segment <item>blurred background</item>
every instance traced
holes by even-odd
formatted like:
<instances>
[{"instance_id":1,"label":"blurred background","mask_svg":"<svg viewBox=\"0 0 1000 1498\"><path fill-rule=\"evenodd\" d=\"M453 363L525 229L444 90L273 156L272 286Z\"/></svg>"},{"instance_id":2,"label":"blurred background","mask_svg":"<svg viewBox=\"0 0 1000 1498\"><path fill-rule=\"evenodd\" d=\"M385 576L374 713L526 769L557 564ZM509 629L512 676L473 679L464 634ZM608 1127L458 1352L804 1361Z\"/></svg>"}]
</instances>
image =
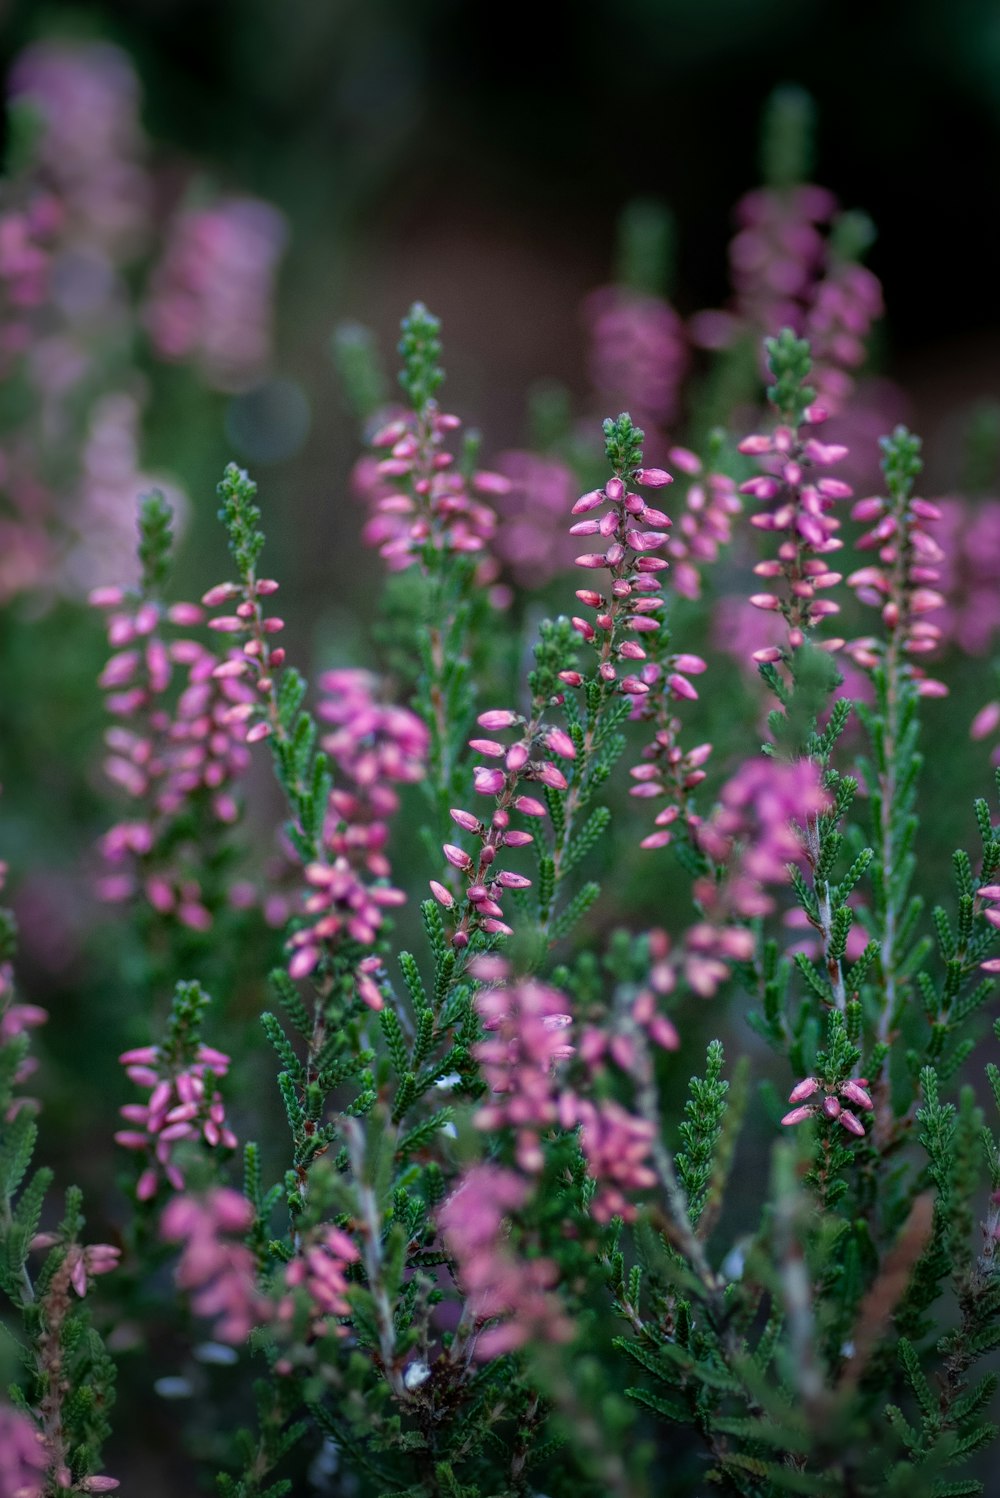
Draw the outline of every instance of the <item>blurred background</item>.
<instances>
[{"instance_id":1,"label":"blurred background","mask_svg":"<svg viewBox=\"0 0 1000 1498\"><path fill-rule=\"evenodd\" d=\"M124 0L73 7L9 0L0 5L0 70L7 81L0 250L0 841L22 930L22 987L60 1017L48 1030L42 1088L50 1114L48 1157L96 1192L95 1220L116 1210L107 1180L108 1095L120 1102L124 1087L94 1016L123 1045L149 1038L133 989L148 984L148 952L124 942L79 873L98 874L94 842L110 821L99 759L104 710L94 682L106 656L101 623L82 604L91 587L133 579L134 495L156 481L177 506L176 596L196 597L228 572L214 489L227 459L249 466L261 485L270 570L281 579L290 654L309 665L365 662L381 561L359 542L363 513L351 481L367 402L357 374L353 402L336 372L331 335L343 322L369 327L391 373L400 315L419 297L443 320L448 405L482 433L484 461L530 444L554 452L584 478L615 383L595 372L595 289L624 282L669 298L672 346L693 374L690 390L662 420L672 440L696 441L721 409L754 415L760 382L713 380L708 357L724 334L696 314L735 307L730 252L736 202L764 180L817 182L855 215L843 232L885 289L885 318L871 318L864 409L843 401L864 482L876 483L874 437L900 419L924 434L928 495L964 488L996 504L1000 312L993 202L1000 177L1000 11L992 0L918 0L862 6L814 0L555 0L533 11L441 0ZM992 691L989 661L1000 578L1000 522L982 542L994 571L976 578L988 622L957 674L959 706L929 706L930 734L954 736L953 769L962 785L983 777L988 751L966 742L967 721ZM247 993L208 1038L234 1048L261 995ZM605 919L644 906L649 875L635 871ZM268 838L277 809L262 778L250 834ZM782 87L792 127L768 145L768 103ZM278 954L277 935L259 937L258 971ZM253 1057L244 1062L250 1090L272 1086ZM630 239L621 222L636 199L648 205ZM954 845L954 825L930 835L942 860ZM960 614L965 582L952 577L953 614Z\"/></svg>"}]
</instances>

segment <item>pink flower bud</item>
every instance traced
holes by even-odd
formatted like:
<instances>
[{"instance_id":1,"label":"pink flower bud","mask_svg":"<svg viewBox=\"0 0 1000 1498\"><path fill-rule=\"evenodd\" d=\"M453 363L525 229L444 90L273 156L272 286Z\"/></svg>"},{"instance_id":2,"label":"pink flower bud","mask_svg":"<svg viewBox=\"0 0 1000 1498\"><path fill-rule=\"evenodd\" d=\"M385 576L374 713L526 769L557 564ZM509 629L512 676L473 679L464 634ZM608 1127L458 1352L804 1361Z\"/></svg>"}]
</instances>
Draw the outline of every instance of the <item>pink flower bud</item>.
<instances>
[{"instance_id":1,"label":"pink flower bud","mask_svg":"<svg viewBox=\"0 0 1000 1498\"><path fill-rule=\"evenodd\" d=\"M482 832L482 823L474 814L458 808L450 808L450 815L453 821L465 830L477 834Z\"/></svg>"},{"instance_id":2,"label":"pink flower bud","mask_svg":"<svg viewBox=\"0 0 1000 1498\"><path fill-rule=\"evenodd\" d=\"M785 1126L792 1126L804 1121L813 1116L814 1108L810 1105L795 1108L782 1117L781 1124Z\"/></svg>"},{"instance_id":3,"label":"pink flower bud","mask_svg":"<svg viewBox=\"0 0 1000 1498\"><path fill-rule=\"evenodd\" d=\"M838 1089L842 1097L858 1106L868 1110L873 1110L874 1106L871 1097L865 1088L857 1080L848 1080L840 1085Z\"/></svg>"},{"instance_id":4,"label":"pink flower bud","mask_svg":"<svg viewBox=\"0 0 1000 1498\"><path fill-rule=\"evenodd\" d=\"M510 710L488 710L477 717L477 723L482 727L489 730L496 730L514 726L524 721L520 715Z\"/></svg>"},{"instance_id":5,"label":"pink flower bud","mask_svg":"<svg viewBox=\"0 0 1000 1498\"><path fill-rule=\"evenodd\" d=\"M496 795L503 791L506 783L506 778L504 772L498 768L476 767L473 773L474 787L478 793L486 795Z\"/></svg>"},{"instance_id":6,"label":"pink flower bud","mask_svg":"<svg viewBox=\"0 0 1000 1498\"><path fill-rule=\"evenodd\" d=\"M515 809L528 816L541 817L546 815L546 807L538 800L529 796L522 795L515 798L513 804ZM510 841L509 833L506 840Z\"/></svg>"},{"instance_id":7,"label":"pink flower bud","mask_svg":"<svg viewBox=\"0 0 1000 1498\"><path fill-rule=\"evenodd\" d=\"M455 845L445 844L442 849L446 858L454 867L466 872L472 868L472 859L464 850Z\"/></svg>"},{"instance_id":8,"label":"pink flower bud","mask_svg":"<svg viewBox=\"0 0 1000 1498\"><path fill-rule=\"evenodd\" d=\"M673 482L672 476L665 470L653 467L639 469L635 472L634 479L636 483L648 487L657 488L665 486Z\"/></svg>"}]
</instances>

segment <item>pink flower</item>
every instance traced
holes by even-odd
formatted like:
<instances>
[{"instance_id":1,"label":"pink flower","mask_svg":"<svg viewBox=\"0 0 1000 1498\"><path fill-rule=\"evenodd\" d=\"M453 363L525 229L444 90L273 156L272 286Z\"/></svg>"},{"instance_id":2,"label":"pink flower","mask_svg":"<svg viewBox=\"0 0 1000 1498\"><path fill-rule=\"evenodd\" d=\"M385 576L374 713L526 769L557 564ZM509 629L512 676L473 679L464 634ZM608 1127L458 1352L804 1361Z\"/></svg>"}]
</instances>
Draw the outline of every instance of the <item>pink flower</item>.
<instances>
[{"instance_id":1,"label":"pink flower","mask_svg":"<svg viewBox=\"0 0 1000 1498\"><path fill-rule=\"evenodd\" d=\"M207 207L182 207L168 227L164 255L152 275L144 319L157 355L170 362L189 360L197 364L206 383L226 391L245 389L259 379L269 363L275 275L287 237L283 217L270 204L250 198L224 198Z\"/></svg>"},{"instance_id":2,"label":"pink flower","mask_svg":"<svg viewBox=\"0 0 1000 1498\"><path fill-rule=\"evenodd\" d=\"M331 1333L343 1337L349 1335L349 1328L335 1323L331 1326L329 1318L347 1317L350 1313L350 1306L346 1298L349 1286L345 1274L347 1266L359 1260L360 1254L355 1244L346 1234L331 1224L317 1228L297 1256L284 1269L284 1281L288 1293L277 1303L276 1314L279 1321L291 1321L295 1315L296 1298L292 1292L299 1287L304 1291L310 1326L310 1336L316 1337Z\"/></svg>"},{"instance_id":3,"label":"pink flower","mask_svg":"<svg viewBox=\"0 0 1000 1498\"><path fill-rule=\"evenodd\" d=\"M553 1070L557 1062L572 1054L567 1032L571 1022L568 999L561 991L528 979L509 986L488 988L477 994L475 1002L489 1036L473 1048L473 1054L480 1062L493 1098L477 1111L474 1121L480 1129L514 1128L517 1135L517 1162L529 1174L541 1169L543 1161L539 1143L539 1134L557 1121Z\"/></svg>"},{"instance_id":4,"label":"pink flower","mask_svg":"<svg viewBox=\"0 0 1000 1498\"><path fill-rule=\"evenodd\" d=\"M4 1404L0 1406L0 1494L5 1498L42 1498L48 1461L42 1434L29 1415Z\"/></svg>"},{"instance_id":5,"label":"pink flower","mask_svg":"<svg viewBox=\"0 0 1000 1498\"><path fill-rule=\"evenodd\" d=\"M630 411L637 424L646 429L669 427L677 417L680 391L690 358L683 320L665 300L621 286L607 286L592 292L584 304L583 316L591 341L589 365L592 382L603 407ZM649 469L655 475L663 470Z\"/></svg>"},{"instance_id":6,"label":"pink flower","mask_svg":"<svg viewBox=\"0 0 1000 1498\"><path fill-rule=\"evenodd\" d=\"M216 1318L212 1335L219 1341L238 1344L244 1341L254 1326L271 1315L271 1303L255 1289L255 1257L244 1244L231 1241L231 1234L245 1233L253 1220L253 1209L247 1199L227 1188L215 1187L201 1196L177 1196L170 1201L161 1216L160 1233L165 1240L184 1244L175 1275L178 1287L191 1293L192 1309L199 1315Z\"/></svg>"},{"instance_id":7,"label":"pink flower","mask_svg":"<svg viewBox=\"0 0 1000 1498\"><path fill-rule=\"evenodd\" d=\"M529 1342L571 1341L573 1328L552 1291L559 1271L550 1259L518 1256L504 1227L504 1217L525 1205L528 1184L514 1172L484 1163L466 1171L457 1188L438 1209L438 1222L446 1244L456 1262L458 1282L466 1297L467 1311L474 1324L473 1356L481 1362L516 1350Z\"/></svg>"},{"instance_id":8,"label":"pink flower","mask_svg":"<svg viewBox=\"0 0 1000 1498\"><path fill-rule=\"evenodd\" d=\"M199 1044L194 1060L183 1066L171 1065L157 1047L142 1047L124 1053L119 1058L132 1082L152 1090L146 1104L125 1104L120 1111L129 1127L114 1134L116 1142L127 1149L146 1153L149 1161L136 1184L139 1200L147 1200L157 1193L161 1172L173 1190L182 1191L185 1181L177 1145L201 1141L210 1148L236 1149L237 1139L227 1124L222 1096L214 1086L214 1079L225 1075L229 1067L229 1056Z\"/></svg>"},{"instance_id":9,"label":"pink flower","mask_svg":"<svg viewBox=\"0 0 1000 1498\"><path fill-rule=\"evenodd\" d=\"M798 1104L780 1120L783 1126L793 1126L815 1116L822 1116L836 1121L848 1132L860 1137L865 1133L864 1125L853 1111L844 1108L840 1099L845 1099L856 1107L868 1111L873 1111L874 1107L865 1078L850 1079L836 1084L823 1083L813 1076L796 1083L789 1096L789 1101ZM813 1102L806 1101L821 1092L825 1095Z\"/></svg>"}]
</instances>

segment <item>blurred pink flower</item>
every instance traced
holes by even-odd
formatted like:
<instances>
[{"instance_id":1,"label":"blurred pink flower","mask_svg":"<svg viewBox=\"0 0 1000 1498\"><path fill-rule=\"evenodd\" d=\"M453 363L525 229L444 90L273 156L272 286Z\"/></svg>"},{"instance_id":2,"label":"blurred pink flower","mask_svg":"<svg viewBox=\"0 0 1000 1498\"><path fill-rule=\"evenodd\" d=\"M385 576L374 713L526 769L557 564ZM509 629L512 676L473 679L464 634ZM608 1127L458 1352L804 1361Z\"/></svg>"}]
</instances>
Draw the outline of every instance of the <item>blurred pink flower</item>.
<instances>
[{"instance_id":1,"label":"blurred pink flower","mask_svg":"<svg viewBox=\"0 0 1000 1498\"><path fill-rule=\"evenodd\" d=\"M228 198L204 207L182 207L167 230L167 240L161 261L152 274L143 319L158 356L170 362L189 360L198 366L207 385L226 391L246 389L262 376L270 361L275 276L287 237L284 218L271 204L251 198Z\"/></svg>"}]
</instances>

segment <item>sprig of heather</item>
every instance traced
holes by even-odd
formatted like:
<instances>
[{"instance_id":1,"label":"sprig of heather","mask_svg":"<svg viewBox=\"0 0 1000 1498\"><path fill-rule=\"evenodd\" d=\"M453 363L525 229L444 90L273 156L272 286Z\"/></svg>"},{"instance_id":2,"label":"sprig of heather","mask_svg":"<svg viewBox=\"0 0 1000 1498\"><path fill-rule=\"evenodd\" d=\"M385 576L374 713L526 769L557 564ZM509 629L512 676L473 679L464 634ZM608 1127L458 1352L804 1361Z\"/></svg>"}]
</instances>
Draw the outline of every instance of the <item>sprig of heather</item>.
<instances>
[{"instance_id":1,"label":"sprig of heather","mask_svg":"<svg viewBox=\"0 0 1000 1498\"><path fill-rule=\"evenodd\" d=\"M646 696L664 673L633 636L660 630L658 573L669 564L650 553L664 542L667 533L640 529L644 524L669 524L668 518L627 487L632 483L660 487L671 481L664 470L642 468L642 434L625 414L604 424L606 447L613 472L604 489L587 494L574 505L573 514L587 514L608 503L606 515L575 523L573 535L599 535L608 542L607 551L579 556L576 564L590 571L607 566L612 578L608 596L591 589L577 591L579 600L597 611L596 625L574 617L572 627L598 653L597 672L584 689L584 712L566 698L565 688L584 687L584 676L565 661L568 646L563 625L547 625L537 649L529 715L497 708L479 716L478 726L494 732L515 728L519 736L511 745L492 738L472 738L469 746L486 759L503 759L505 767L482 765L474 771L475 790L496 800L489 823L460 806L449 809L453 822L480 840L476 858L456 843L444 844L445 859L465 878L464 906L452 936L453 945L464 949L476 931L488 937L513 935L500 903L505 889L527 889L532 881L514 871L493 869L501 849L535 844L535 834L510 825L513 811L530 818L551 816L551 834L538 848L537 923L541 934L551 941L564 934L565 921L556 916L557 893L579 846L578 818L620 750L614 734L633 702ZM454 892L435 880L431 890L449 910L455 905ZM545 789L546 802L523 792L523 782L537 782ZM551 724L547 717L554 706L563 708L568 730ZM618 675L636 661L644 661L643 674ZM597 894L596 885L580 893L589 903ZM582 912L578 902L564 913L576 919ZM687 680L675 671L672 678L679 689ZM546 754L562 759L565 770Z\"/></svg>"},{"instance_id":2,"label":"sprig of heather","mask_svg":"<svg viewBox=\"0 0 1000 1498\"><path fill-rule=\"evenodd\" d=\"M883 638L869 636L850 642L846 652L872 676L876 697L875 708L858 708L873 746L872 833L876 857L873 902L880 942L878 971L882 990L877 1035L883 1043L895 1030L912 985L903 975L906 929L912 930L915 909L909 892L917 863L911 847L916 826L915 798L922 757L917 748L917 702L921 695L937 695L940 688L911 658L936 647L940 631L923 617L945 600L932 588L943 553L927 528L937 515L935 507L912 495L921 467L920 440L901 427L881 442L888 497L865 498L854 505L853 518L873 525L856 543L861 550L877 550L880 565L868 565L851 573L848 580L862 603L879 608L885 633Z\"/></svg>"},{"instance_id":3,"label":"sprig of heather","mask_svg":"<svg viewBox=\"0 0 1000 1498\"><path fill-rule=\"evenodd\" d=\"M234 1151L238 1142L226 1119L224 1101L215 1083L229 1071L230 1057L200 1041L204 1010L211 1000L197 983L180 983L175 991L163 1043L132 1048L118 1057L132 1083L150 1091L146 1102L124 1104L119 1111L128 1127L114 1134L117 1144L144 1157L135 1190L138 1202L147 1202L157 1195L163 1181L175 1192L184 1191L189 1162L205 1159L205 1151Z\"/></svg>"},{"instance_id":4,"label":"sprig of heather","mask_svg":"<svg viewBox=\"0 0 1000 1498\"><path fill-rule=\"evenodd\" d=\"M162 595L170 564L172 513L162 496L154 492L142 501L139 520L140 588L132 595L115 586L94 590L90 602L106 614L108 639L113 651L100 678L109 712L118 722L106 731L108 777L138 804L138 815L112 826L100 842L107 870L98 887L103 898L119 902L139 895L156 914L200 933L210 929L226 898L221 874L230 841L229 830L241 817L235 787L249 765L245 720L253 710L253 697L242 677L238 657L220 663L214 651L187 632L205 620L205 609L187 602L167 604Z\"/></svg>"},{"instance_id":5,"label":"sprig of heather","mask_svg":"<svg viewBox=\"0 0 1000 1498\"><path fill-rule=\"evenodd\" d=\"M306 685L297 671L285 667L285 650L272 642L285 626L282 619L267 612L266 602L278 589L276 581L257 577L257 561L265 539L259 528L260 512L255 503L256 487L244 472L230 464L219 488L224 522L241 582L226 582L211 588L202 601L210 608L235 603L235 612L210 618L209 628L242 638L242 653L216 667L216 673L252 684L252 699L241 711L247 724L246 743L270 741L278 778L288 799L292 820L287 829L291 845L301 859L309 890L304 915L290 939L289 973L299 979L318 971L328 979L330 964L343 947L359 958L375 942L384 909L402 903L402 893L381 881L365 882L363 858L356 864L338 850L340 815L331 802L333 783L326 753L317 750L318 726L310 713L302 707Z\"/></svg>"},{"instance_id":6,"label":"sprig of heather","mask_svg":"<svg viewBox=\"0 0 1000 1498\"><path fill-rule=\"evenodd\" d=\"M415 569L422 582L421 616L415 641L422 669L414 704L430 730L430 772L423 783L436 805L440 828L447 826L448 807L461 791L463 733L470 720L474 698L470 659L470 627L485 601L496 602L499 565L490 550L498 521L488 499L510 492L510 479L476 465L477 442L469 436L460 460L450 448L461 441L461 418L441 410L436 397L445 377L441 362L440 321L418 302L403 320L399 350L403 363L399 378L410 408L390 415L370 439L375 456L362 470L373 514L363 533L364 540L377 547L391 572Z\"/></svg>"},{"instance_id":7,"label":"sprig of heather","mask_svg":"<svg viewBox=\"0 0 1000 1498\"><path fill-rule=\"evenodd\" d=\"M763 457L769 471L743 484L741 489L769 506L751 517L751 525L780 538L776 557L756 564L756 574L784 583L783 589L751 597L755 607L781 612L787 626L787 644L753 652L760 674L780 705L767 719L774 739L769 751L794 760L809 758L822 772L822 785L832 794L829 810L812 812L804 824L804 846L813 888L797 885L798 898L807 920L820 934L821 962L806 975L814 996L843 1013L849 1006L844 957L853 915L846 899L870 860L871 850L862 850L844 881L832 877L844 840L838 829L858 788L851 777L841 777L831 764L832 752L847 720L850 704L835 704L822 733L817 726L839 677L830 656L844 645L843 639L815 637L822 619L840 613L840 604L816 596L841 582L841 573L831 570L827 556L842 548L839 519L831 512L837 500L850 497L852 488L840 479L815 474L845 456L843 446L824 444L801 430L826 418L809 383L811 360L809 344L785 328L778 338L767 340L768 366L774 382L767 394L780 423L772 434L755 434L738 444L742 452Z\"/></svg>"},{"instance_id":8,"label":"sprig of heather","mask_svg":"<svg viewBox=\"0 0 1000 1498\"><path fill-rule=\"evenodd\" d=\"M675 446L668 452L668 462L688 479L683 496L683 509L667 543L667 554L672 562L672 589L686 599L697 600L701 595L702 570L717 561L722 547L728 546L732 538L733 519L742 513L743 507L735 480L721 469L722 434L716 430L710 436L708 454L705 461L689 449Z\"/></svg>"},{"instance_id":9,"label":"sprig of heather","mask_svg":"<svg viewBox=\"0 0 1000 1498\"><path fill-rule=\"evenodd\" d=\"M101 1446L110 1433L108 1414L114 1398L115 1369L83 1303L94 1278L116 1269L121 1250L109 1244L80 1242L84 1223L81 1193L73 1186L66 1191L66 1215L54 1231L38 1232L54 1173L47 1167L30 1169L38 1137L37 1104L16 1090L35 1068L29 1053L29 1031L46 1020L45 1010L18 1000L14 982L15 928L12 913L0 908L0 1290L17 1320L19 1349L27 1377L26 1387L11 1386L21 1411L20 1427L13 1431L5 1412L0 1408L0 1441L11 1439L0 1455L0 1479L21 1464L29 1495L61 1491L100 1492L118 1488L117 1479L98 1475ZM31 1252L46 1254L38 1269L28 1267ZM13 1442L21 1443L23 1463L15 1464ZM5 867L0 864L0 889Z\"/></svg>"},{"instance_id":10,"label":"sprig of heather","mask_svg":"<svg viewBox=\"0 0 1000 1498\"><path fill-rule=\"evenodd\" d=\"M825 419L825 412L814 404L815 392L807 383L811 368L810 346L785 327L778 337L766 340L769 370L774 382L767 395L780 423L772 433L751 435L739 443L740 452L764 459L765 473L744 482L739 489L768 507L750 516L750 525L777 538L777 555L754 566L757 576L785 584L782 589L753 595L750 601L757 609L780 612L788 625L788 650L776 646L755 652L753 658L760 663L788 661L788 652L798 649L815 629L820 620L840 613L839 604L816 596L843 580L825 558L842 548L839 519L830 513L837 500L851 497L851 487L843 481L818 472L840 461L847 454L844 446L821 443L801 430ZM820 648L836 650L843 641L826 640Z\"/></svg>"}]
</instances>

